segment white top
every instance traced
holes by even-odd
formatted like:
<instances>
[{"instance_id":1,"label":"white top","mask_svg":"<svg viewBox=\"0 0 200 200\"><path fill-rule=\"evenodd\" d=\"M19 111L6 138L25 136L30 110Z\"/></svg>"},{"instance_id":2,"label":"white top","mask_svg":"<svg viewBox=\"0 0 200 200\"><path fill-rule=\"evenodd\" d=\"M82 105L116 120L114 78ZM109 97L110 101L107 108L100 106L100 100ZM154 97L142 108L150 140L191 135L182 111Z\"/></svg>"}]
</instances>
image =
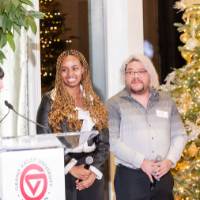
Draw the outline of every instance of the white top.
<instances>
[{"instance_id":1,"label":"white top","mask_svg":"<svg viewBox=\"0 0 200 200\"><path fill-rule=\"evenodd\" d=\"M78 119L83 120L83 123L81 128L81 132L87 131L91 131L95 124L92 120L92 117L91 119L89 111L83 110L82 108L76 107L76 110L78 110Z\"/></svg>"},{"instance_id":2,"label":"white top","mask_svg":"<svg viewBox=\"0 0 200 200\"><path fill-rule=\"evenodd\" d=\"M89 111L83 110L82 108L78 107L76 107L76 110L78 110L78 119L83 120L82 126L81 128L81 132L87 131L91 131L95 124L90 116L90 115ZM92 146L88 146L87 142L82 145L78 146L80 147L75 148L73 152L76 153L82 152L86 152L88 153L94 151L96 147L95 142ZM77 160L73 158L65 167L65 174L66 174L70 171L72 167L76 165L77 161ZM100 180L102 177L103 176L102 172L95 167L91 165L89 169L94 173L96 174L96 178Z\"/></svg>"}]
</instances>

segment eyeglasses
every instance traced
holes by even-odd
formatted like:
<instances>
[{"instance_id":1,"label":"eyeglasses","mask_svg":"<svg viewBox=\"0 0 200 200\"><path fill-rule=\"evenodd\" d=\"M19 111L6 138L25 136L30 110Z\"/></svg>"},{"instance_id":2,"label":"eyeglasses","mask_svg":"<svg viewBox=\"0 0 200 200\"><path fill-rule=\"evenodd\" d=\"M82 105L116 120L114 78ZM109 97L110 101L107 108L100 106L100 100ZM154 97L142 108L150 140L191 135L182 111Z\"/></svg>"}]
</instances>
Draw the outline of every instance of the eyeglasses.
<instances>
[{"instance_id":1,"label":"eyeglasses","mask_svg":"<svg viewBox=\"0 0 200 200\"><path fill-rule=\"evenodd\" d=\"M137 74L139 76L141 76L147 73L147 71L145 70L134 71L130 70L131 71L128 70L124 72L126 73L125 74L129 76L135 76Z\"/></svg>"}]
</instances>

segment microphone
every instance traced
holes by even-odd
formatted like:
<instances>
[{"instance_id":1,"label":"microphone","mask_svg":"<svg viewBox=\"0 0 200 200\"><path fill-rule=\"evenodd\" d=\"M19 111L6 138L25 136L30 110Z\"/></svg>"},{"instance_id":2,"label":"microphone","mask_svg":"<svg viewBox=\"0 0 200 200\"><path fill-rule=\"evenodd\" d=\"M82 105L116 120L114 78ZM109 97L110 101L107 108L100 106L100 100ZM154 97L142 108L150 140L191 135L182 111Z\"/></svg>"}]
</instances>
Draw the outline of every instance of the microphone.
<instances>
[{"instance_id":1,"label":"microphone","mask_svg":"<svg viewBox=\"0 0 200 200\"><path fill-rule=\"evenodd\" d=\"M21 114L15 110L13 105L11 104L6 100L4 101L5 105L10 109L8 110L11 110L17 115L21 117L29 122L30 122L42 128L47 129L48 129L48 128L39 123L28 118Z\"/></svg>"},{"instance_id":2,"label":"microphone","mask_svg":"<svg viewBox=\"0 0 200 200\"><path fill-rule=\"evenodd\" d=\"M94 160L92 156L87 156L85 159L85 163L84 167L85 169L89 169L90 165L94 162Z\"/></svg>"},{"instance_id":3,"label":"microphone","mask_svg":"<svg viewBox=\"0 0 200 200\"><path fill-rule=\"evenodd\" d=\"M6 99L4 102L7 107L12 110L14 110L13 104L12 106Z\"/></svg>"}]
</instances>

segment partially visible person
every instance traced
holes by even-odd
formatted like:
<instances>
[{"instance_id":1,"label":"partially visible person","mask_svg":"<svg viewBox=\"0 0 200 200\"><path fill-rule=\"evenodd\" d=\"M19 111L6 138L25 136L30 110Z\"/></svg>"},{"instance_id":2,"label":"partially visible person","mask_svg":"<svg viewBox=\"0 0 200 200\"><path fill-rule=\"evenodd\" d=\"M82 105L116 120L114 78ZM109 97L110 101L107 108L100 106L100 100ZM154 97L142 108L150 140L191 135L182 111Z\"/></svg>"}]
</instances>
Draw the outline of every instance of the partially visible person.
<instances>
[{"instance_id":1,"label":"partially visible person","mask_svg":"<svg viewBox=\"0 0 200 200\"><path fill-rule=\"evenodd\" d=\"M158 75L152 63L149 58L143 55L133 55L126 60L122 68L123 73L125 80L125 88L113 97L107 101L107 105L109 113L109 122L110 144L111 150L116 157L115 191L117 200L173 200L173 178L170 172L171 168L176 166L177 161L179 160L187 139L185 130L175 104L172 100L169 95L156 89L159 86Z\"/></svg>"},{"instance_id":2,"label":"partially visible person","mask_svg":"<svg viewBox=\"0 0 200 200\"><path fill-rule=\"evenodd\" d=\"M37 115L37 122L48 128L37 127L37 134L48 133L57 133L75 131L85 131L98 130L99 134L95 139L93 144L87 146L76 152L68 153L65 157L65 164L66 162L65 170L66 174L65 178L66 198L68 200L86 200L91 199L100 200L104 200L104 181L103 174L104 164L108 156L109 150L108 118L106 109L99 97L96 94L93 89L89 72L89 67L85 58L79 51L73 50L67 50L60 54L57 60L56 73L55 88L43 96ZM87 156L92 156L93 160L94 160L89 169L84 169L85 160Z\"/></svg>"},{"instance_id":3,"label":"partially visible person","mask_svg":"<svg viewBox=\"0 0 200 200\"><path fill-rule=\"evenodd\" d=\"M0 90L4 87L3 82L4 72L2 68L0 66Z\"/></svg>"}]
</instances>

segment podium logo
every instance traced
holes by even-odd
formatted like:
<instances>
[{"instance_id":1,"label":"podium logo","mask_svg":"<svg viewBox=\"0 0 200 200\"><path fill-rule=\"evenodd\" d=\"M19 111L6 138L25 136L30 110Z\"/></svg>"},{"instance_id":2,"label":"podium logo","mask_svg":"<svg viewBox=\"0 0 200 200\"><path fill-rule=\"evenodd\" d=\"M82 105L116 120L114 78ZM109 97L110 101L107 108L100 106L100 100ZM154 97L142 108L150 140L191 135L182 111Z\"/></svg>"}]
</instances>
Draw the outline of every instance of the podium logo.
<instances>
[{"instance_id":1,"label":"podium logo","mask_svg":"<svg viewBox=\"0 0 200 200\"><path fill-rule=\"evenodd\" d=\"M42 200L42 199L46 193L47 189L48 182L47 180L47 176L44 170L40 165L36 164L30 164L22 171L20 179L20 187L21 193L25 199L26 200Z\"/></svg>"}]
</instances>

